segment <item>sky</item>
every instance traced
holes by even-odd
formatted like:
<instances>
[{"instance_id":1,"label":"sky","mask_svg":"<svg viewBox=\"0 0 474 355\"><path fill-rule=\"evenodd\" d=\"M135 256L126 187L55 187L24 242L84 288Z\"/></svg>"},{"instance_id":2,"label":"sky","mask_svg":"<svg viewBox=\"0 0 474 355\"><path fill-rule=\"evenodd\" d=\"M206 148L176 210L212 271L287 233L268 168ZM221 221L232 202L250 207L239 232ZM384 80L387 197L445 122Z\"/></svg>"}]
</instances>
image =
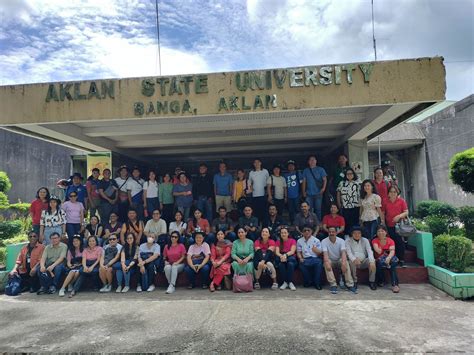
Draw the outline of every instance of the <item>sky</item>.
<instances>
[{"instance_id":1,"label":"sky","mask_svg":"<svg viewBox=\"0 0 474 355\"><path fill-rule=\"evenodd\" d=\"M288 67L370 61L374 60L370 0L159 0L161 56L161 75ZM155 0L0 0L0 85L71 80L152 76L159 75L156 23ZM459 100L474 93L474 0L374 0L375 31L378 60L440 56L445 58L447 85L447 100Z\"/></svg>"}]
</instances>

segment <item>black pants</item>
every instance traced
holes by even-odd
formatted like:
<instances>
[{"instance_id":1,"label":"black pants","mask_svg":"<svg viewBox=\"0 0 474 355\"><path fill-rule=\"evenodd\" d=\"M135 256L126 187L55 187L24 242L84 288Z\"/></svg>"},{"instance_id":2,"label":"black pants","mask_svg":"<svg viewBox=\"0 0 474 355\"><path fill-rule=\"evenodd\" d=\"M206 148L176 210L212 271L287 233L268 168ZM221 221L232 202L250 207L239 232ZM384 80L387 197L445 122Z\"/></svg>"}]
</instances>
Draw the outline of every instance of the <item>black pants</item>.
<instances>
[{"instance_id":1,"label":"black pants","mask_svg":"<svg viewBox=\"0 0 474 355\"><path fill-rule=\"evenodd\" d=\"M258 197L253 197L252 200L253 212L254 216L256 216L260 224L263 221L265 216L267 212L266 203L266 198L265 196L262 196Z\"/></svg>"},{"instance_id":2,"label":"black pants","mask_svg":"<svg viewBox=\"0 0 474 355\"><path fill-rule=\"evenodd\" d=\"M396 231L395 227L387 227L388 233L390 237L394 240L395 244L395 253L398 258L400 261L404 261L405 247L405 243L402 237L396 233Z\"/></svg>"},{"instance_id":3,"label":"black pants","mask_svg":"<svg viewBox=\"0 0 474 355\"><path fill-rule=\"evenodd\" d=\"M32 278L29 273L29 272L23 274L19 274L21 278L21 284L22 290L25 290L32 289L36 292L39 288L39 279L36 272Z\"/></svg>"},{"instance_id":4,"label":"black pants","mask_svg":"<svg viewBox=\"0 0 474 355\"><path fill-rule=\"evenodd\" d=\"M283 199L273 199L273 204L276 206L278 215L281 216L282 216L284 210L285 204L285 200Z\"/></svg>"},{"instance_id":5,"label":"black pants","mask_svg":"<svg viewBox=\"0 0 474 355\"><path fill-rule=\"evenodd\" d=\"M343 208L341 212L345 220L345 229L346 233L350 234L352 229L354 225L358 225L359 223L359 207L354 207L356 208Z\"/></svg>"},{"instance_id":6,"label":"black pants","mask_svg":"<svg viewBox=\"0 0 474 355\"><path fill-rule=\"evenodd\" d=\"M122 223L126 223L128 219L129 203L129 201L127 200L119 200L118 205L118 220Z\"/></svg>"},{"instance_id":7,"label":"black pants","mask_svg":"<svg viewBox=\"0 0 474 355\"><path fill-rule=\"evenodd\" d=\"M167 223L167 227L174 219L173 213L174 211L174 204L163 204L162 217L166 222Z\"/></svg>"}]
</instances>

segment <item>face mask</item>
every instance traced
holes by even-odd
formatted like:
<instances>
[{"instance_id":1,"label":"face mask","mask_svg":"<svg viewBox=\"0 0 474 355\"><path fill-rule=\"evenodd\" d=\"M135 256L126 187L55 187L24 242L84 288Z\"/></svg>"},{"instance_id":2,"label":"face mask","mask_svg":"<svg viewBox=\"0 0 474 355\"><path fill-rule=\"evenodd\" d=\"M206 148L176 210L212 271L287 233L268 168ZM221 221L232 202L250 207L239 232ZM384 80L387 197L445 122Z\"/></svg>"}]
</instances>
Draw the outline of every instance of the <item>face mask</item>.
<instances>
[{"instance_id":1,"label":"face mask","mask_svg":"<svg viewBox=\"0 0 474 355\"><path fill-rule=\"evenodd\" d=\"M154 243L154 238L150 237L147 238L148 243L151 243L149 244Z\"/></svg>"}]
</instances>

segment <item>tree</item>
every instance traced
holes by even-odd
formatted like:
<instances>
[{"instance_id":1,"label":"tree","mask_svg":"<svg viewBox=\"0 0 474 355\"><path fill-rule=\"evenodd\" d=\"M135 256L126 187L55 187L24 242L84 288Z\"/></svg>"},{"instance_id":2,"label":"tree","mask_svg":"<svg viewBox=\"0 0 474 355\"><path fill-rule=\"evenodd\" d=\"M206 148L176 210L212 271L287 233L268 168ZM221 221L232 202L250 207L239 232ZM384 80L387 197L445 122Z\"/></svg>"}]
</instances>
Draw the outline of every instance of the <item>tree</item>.
<instances>
[{"instance_id":1,"label":"tree","mask_svg":"<svg viewBox=\"0 0 474 355\"><path fill-rule=\"evenodd\" d=\"M460 186L463 191L470 193L474 193L474 147L461 152L456 154L452 157L450 164L450 178L453 183Z\"/></svg>"}]
</instances>

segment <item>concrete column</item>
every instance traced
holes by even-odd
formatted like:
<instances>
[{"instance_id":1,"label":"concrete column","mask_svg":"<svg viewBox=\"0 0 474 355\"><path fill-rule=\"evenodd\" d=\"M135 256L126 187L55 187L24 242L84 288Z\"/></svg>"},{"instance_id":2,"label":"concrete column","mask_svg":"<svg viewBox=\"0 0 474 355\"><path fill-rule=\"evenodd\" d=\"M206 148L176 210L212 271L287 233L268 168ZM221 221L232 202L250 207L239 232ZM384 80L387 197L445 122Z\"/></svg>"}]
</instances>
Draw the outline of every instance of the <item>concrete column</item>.
<instances>
[{"instance_id":1,"label":"concrete column","mask_svg":"<svg viewBox=\"0 0 474 355\"><path fill-rule=\"evenodd\" d=\"M368 153L367 138L362 140L349 140L347 143L347 150L349 161L351 165L356 171L360 178L362 180L369 178L369 160ZM357 172L358 168L362 172Z\"/></svg>"}]
</instances>

